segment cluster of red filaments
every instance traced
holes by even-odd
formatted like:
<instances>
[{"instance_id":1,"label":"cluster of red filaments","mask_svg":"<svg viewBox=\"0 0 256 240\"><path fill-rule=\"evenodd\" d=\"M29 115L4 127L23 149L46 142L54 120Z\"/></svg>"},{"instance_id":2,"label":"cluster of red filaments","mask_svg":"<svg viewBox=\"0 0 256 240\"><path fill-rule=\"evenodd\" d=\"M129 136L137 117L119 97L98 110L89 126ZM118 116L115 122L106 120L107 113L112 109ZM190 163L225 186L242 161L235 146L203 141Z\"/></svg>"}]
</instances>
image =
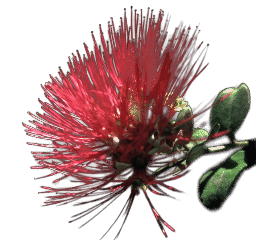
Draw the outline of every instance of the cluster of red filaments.
<instances>
[{"instance_id":1,"label":"cluster of red filaments","mask_svg":"<svg viewBox=\"0 0 256 240\"><path fill-rule=\"evenodd\" d=\"M52 141L52 144L46 144L28 143L32 145L55 149L50 152L33 152L35 159L40 166L32 167L34 169L49 169L54 172L44 177L52 176L59 173L64 175L60 178L55 180L54 183L69 177L82 184L74 187L54 188L42 186L43 189L48 189L43 193L57 193L49 197L44 206L56 204L65 204L88 197L97 197L93 200L81 202L75 205L81 205L93 202L101 201L96 205L72 217L76 217L72 222L87 215L103 205L108 204L102 211L119 197L124 192L131 187L131 193L121 213L125 209L125 222L129 214L134 198L141 186L156 219L165 236L167 236L163 228L163 224L173 231L175 230L165 222L156 211L148 197L145 187L154 194L171 197L160 188L161 187L174 191L180 191L164 183L185 176L188 171L174 177L163 176L153 177L149 166L160 167L171 162L164 157L156 159L149 153L158 136L149 145L148 138L157 131L161 136L168 123L175 113L174 105L178 96L183 97L190 85L206 67L201 68L204 56L197 70L193 73L195 65L199 58L192 65L192 59L203 43L196 47L198 31L197 27L190 38L190 27L186 29L182 24L177 27L168 41L167 46L163 48L167 36L168 18L162 30L163 11L160 10L157 21L152 10L150 15L148 9L146 17L131 10L131 22L129 27L125 11L117 32L112 18L108 25L109 41L105 41L103 32L100 25L100 37L102 45L97 45L93 32L94 52L89 52L88 47L84 44L87 57L80 55L78 51L68 63L70 71L66 76L60 68L59 74L62 80L50 76L52 81L42 86L49 103L39 100L45 113L36 115L29 113L36 121L30 121L36 128L24 124L28 135L34 137ZM191 138L176 132L166 137L172 143L177 137L181 141L187 141ZM122 171L117 167L119 163L126 164L130 167ZM165 99L168 93L172 93L171 98ZM167 110L163 118L163 110L166 106ZM149 109L153 115L148 119ZM109 147L103 150L98 147ZM133 175L128 176L129 170ZM97 214L88 221L84 225L94 218Z\"/></svg>"}]
</instances>

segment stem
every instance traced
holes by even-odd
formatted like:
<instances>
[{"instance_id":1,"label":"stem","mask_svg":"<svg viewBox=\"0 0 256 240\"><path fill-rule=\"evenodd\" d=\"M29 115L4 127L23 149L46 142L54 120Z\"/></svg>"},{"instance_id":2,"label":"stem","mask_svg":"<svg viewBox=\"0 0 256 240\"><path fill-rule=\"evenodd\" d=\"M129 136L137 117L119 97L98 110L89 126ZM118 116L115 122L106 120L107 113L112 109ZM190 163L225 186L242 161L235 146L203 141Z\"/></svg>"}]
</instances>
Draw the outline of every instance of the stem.
<instances>
[{"instance_id":1,"label":"stem","mask_svg":"<svg viewBox=\"0 0 256 240\"><path fill-rule=\"evenodd\" d=\"M217 146L206 148L207 151L206 154L220 152L228 151L228 150L238 147L244 147L248 146L249 142L250 141L237 141L233 140L233 143L229 144L225 144L223 145Z\"/></svg>"},{"instance_id":2,"label":"stem","mask_svg":"<svg viewBox=\"0 0 256 240\"><path fill-rule=\"evenodd\" d=\"M223 153L227 150L234 149L239 149L243 150L247 148L249 145L249 141L236 141L234 138L232 143L228 145L227 146L223 145L212 147L208 147L206 153L198 158L196 161L198 161L198 159L204 156L209 156L216 153ZM186 159L181 160L183 161L178 161L175 163L169 163L164 166L159 168L154 172L151 174L152 176L159 172L160 172L169 167L173 167L177 166Z\"/></svg>"},{"instance_id":3,"label":"stem","mask_svg":"<svg viewBox=\"0 0 256 240\"><path fill-rule=\"evenodd\" d=\"M169 169L173 167L175 167L179 165L187 158L183 157L175 161L173 161L169 163L163 167L160 168L155 171L152 175L154 177L158 176L159 175Z\"/></svg>"}]
</instances>

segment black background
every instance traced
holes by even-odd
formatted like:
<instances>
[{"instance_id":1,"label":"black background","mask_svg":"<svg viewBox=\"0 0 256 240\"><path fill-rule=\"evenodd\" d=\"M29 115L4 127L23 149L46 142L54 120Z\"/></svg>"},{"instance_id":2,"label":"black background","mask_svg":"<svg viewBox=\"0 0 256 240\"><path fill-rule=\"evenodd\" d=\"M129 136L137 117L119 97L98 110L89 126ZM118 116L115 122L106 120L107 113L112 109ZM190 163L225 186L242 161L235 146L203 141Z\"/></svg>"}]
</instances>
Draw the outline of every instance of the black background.
<instances>
[{"instance_id":1,"label":"black background","mask_svg":"<svg viewBox=\"0 0 256 240\"><path fill-rule=\"evenodd\" d=\"M251 108L245 121L238 132L236 138L240 140L252 138L256 134L253 116L256 112L255 100L256 96L255 79L255 16L253 12L253 4L248 1L243 1L239 4L220 1L156 1L151 3L142 1L138 4L134 1L105 2L95 1L74 1L55 3L37 2L31 3L20 3L10 7L8 35L10 44L7 65L10 69L8 76L11 91L10 95L14 101L8 101L9 109L15 115L12 127L11 141L16 144L11 144L10 156L8 162L12 171L7 171L9 182L8 202L10 205L5 222L9 231L9 235L16 234L20 237L35 238L47 237L47 239L99 239L110 226L118 214L126 200L129 193L124 194L104 212L82 229L78 229L83 220L73 224L67 223L72 215L87 208L60 207L54 207L42 208L43 197L37 194L40 185L45 185L45 180L34 181L34 177L38 176L37 172L29 170L34 164L30 148L25 144L29 140L25 135L21 122L28 123L29 118L28 111L34 113L41 110L37 99L44 100L43 91L41 85L50 80L49 75L57 76L60 65L64 71L68 71L67 62L69 56L77 50L83 53L83 41L93 50L93 44L90 32L94 30L96 41L101 41L98 37L98 25L102 24L104 33L107 37L107 23L112 16L117 24L126 6L128 13L131 5L138 9L143 9L145 14L148 7L155 9L156 15L160 8L172 15L169 27L171 32L182 20L193 29L200 23L201 32L198 40L210 45L205 62L210 64L191 86L185 97L193 109L204 100L206 103L213 100L221 90L231 87L237 87L243 82L249 87L251 94ZM233 237L241 233L246 237L254 233L255 221L255 199L256 170L247 172L233 197L220 213L213 215L202 208L196 198L196 185L198 177L195 173L174 184L177 188L190 191L191 196L185 197L181 196L182 203L149 194L151 200L155 208L166 221L176 229L176 235L166 230L170 239L181 239L188 237L199 239L209 237ZM136 199L119 239L164 239L160 229L144 196L140 195ZM117 225L105 239L113 239L121 224L120 219ZM209 117L208 111L202 121L207 121Z\"/></svg>"}]
</instances>

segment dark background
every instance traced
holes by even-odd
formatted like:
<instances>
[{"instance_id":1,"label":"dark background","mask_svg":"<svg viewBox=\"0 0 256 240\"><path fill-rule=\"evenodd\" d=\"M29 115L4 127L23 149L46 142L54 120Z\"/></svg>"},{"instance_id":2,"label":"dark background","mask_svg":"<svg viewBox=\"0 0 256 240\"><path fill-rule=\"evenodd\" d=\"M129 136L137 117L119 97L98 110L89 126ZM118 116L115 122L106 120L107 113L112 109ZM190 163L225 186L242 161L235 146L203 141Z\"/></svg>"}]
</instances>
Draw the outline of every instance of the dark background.
<instances>
[{"instance_id":1,"label":"dark background","mask_svg":"<svg viewBox=\"0 0 256 240\"><path fill-rule=\"evenodd\" d=\"M34 177L38 176L38 172L29 170L34 164L30 148L25 144L29 140L25 135L21 122L28 123L29 118L28 111L34 113L41 110L37 99L44 100L43 91L40 86L50 80L49 75L57 76L60 65L64 72L68 70L67 63L69 56L77 50L84 52L83 45L84 41L92 51L93 45L90 32L94 30L96 41L100 41L97 27L101 23L106 37L107 23L112 16L117 24L125 6L129 14L131 4L136 9L142 9L146 15L147 7L155 9L155 14L160 8L172 15L169 27L170 32L183 20L186 25L190 24L193 30L200 23L201 32L198 40L210 45L205 62L210 64L191 86L184 99L194 108L204 100L206 103L213 100L221 90L231 87L237 87L243 82L249 87L251 94L251 108L245 121L237 133L237 140L249 139L256 136L254 121L253 117L256 112L255 100L256 96L255 79L255 16L253 10L253 4L248 1L243 1L239 4L218 1L157 1L150 3L141 0L139 4L134 1L121 1L117 3L105 1L74 1L55 3L49 3L36 1L35 3L21 3L11 6L9 19L12 23L8 29L10 59L6 63L10 68L8 80L11 84L14 103L8 101L15 120L12 129L15 133L15 141L18 146L12 147L9 162L12 170L8 197L10 205L6 222L10 235L16 234L20 237L32 238L45 237L49 239L99 239L110 226L120 211L127 198L128 192L115 202L104 212L82 229L78 229L83 220L73 224L67 223L72 215L87 208L59 207L42 208L43 197L37 193L46 182L42 180L35 181ZM196 198L196 184L199 176L195 173L174 184L177 188L190 191L191 196L185 197L181 196L182 203L149 194L150 199L156 209L166 221L176 229L176 235L166 230L170 239L182 239L186 237L196 238L219 237L232 237L242 233L245 238L254 233L255 221L255 188L256 184L255 169L245 174L242 182L230 201L220 213L213 215L202 208ZM136 199L119 239L164 239L160 229L144 196L140 195ZM118 224L105 239L113 239L121 224L120 219ZM208 111L202 121L207 121L209 117Z\"/></svg>"}]
</instances>

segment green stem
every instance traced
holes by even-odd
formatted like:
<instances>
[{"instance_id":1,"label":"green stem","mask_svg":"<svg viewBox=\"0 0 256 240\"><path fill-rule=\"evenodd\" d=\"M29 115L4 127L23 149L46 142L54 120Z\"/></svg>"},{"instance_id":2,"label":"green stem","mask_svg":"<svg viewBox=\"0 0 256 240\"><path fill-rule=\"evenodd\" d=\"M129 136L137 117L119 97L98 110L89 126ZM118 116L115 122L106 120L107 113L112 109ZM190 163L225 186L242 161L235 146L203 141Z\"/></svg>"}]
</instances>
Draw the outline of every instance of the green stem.
<instances>
[{"instance_id":1,"label":"green stem","mask_svg":"<svg viewBox=\"0 0 256 240\"><path fill-rule=\"evenodd\" d=\"M207 152L198 158L200 158L206 155L207 156L217 153L223 153L227 150L234 149L240 150L239 149L243 150L247 148L249 145L249 141L236 141L234 138L233 141L230 145L227 146L223 145L212 147L208 147L206 151ZM164 169L177 166L182 162L184 161L184 160L173 163L169 163L164 166L159 168L154 172L151 174L152 176L159 172L163 171ZM198 160L199 159L195 160L198 161Z\"/></svg>"},{"instance_id":2,"label":"green stem","mask_svg":"<svg viewBox=\"0 0 256 240\"><path fill-rule=\"evenodd\" d=\"M152 175L154 177L158 176L159 175L164 172L173 167L179 166L181 162L182 163L185 159L185 157L183 157L175 161L169 163L163 167L160 168L155 171Z\"/></svg>"},{"instance_id":3,"label":"green stem","mask_svg":"<svg viewBox=\"0 0 256 240\"><path fill-rule=\"evenodd\" d=\"M206 154L220 152L228 151L228 150L238 147L244 147L248 146L249 142L247 141L235 141L234 139L234 142L230 144L226 144L218 146L217 146L206 148L207 151Z\"/></svg>"}]
</instances>

